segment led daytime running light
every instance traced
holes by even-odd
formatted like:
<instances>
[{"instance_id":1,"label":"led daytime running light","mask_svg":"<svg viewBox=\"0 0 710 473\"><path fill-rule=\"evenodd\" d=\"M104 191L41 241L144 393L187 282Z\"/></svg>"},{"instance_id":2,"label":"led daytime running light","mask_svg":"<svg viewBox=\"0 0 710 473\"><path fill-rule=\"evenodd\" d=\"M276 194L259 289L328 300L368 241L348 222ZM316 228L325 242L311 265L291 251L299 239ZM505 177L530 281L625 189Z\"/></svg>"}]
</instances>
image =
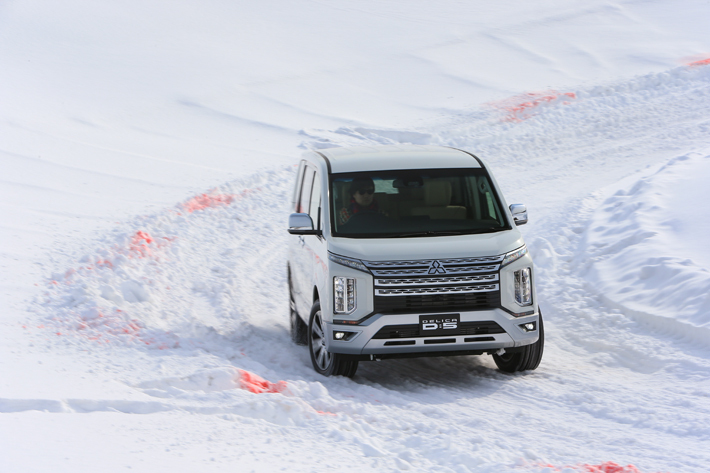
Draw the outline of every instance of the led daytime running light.
<instances>
[{"instance_id":1,"label":"led daytime running light","mask_svg":"<svg viewBox=\"0 0 710 473\"><path fill-rule=\"evenodd\" d=\"M347 258L332 253L328 253L328 259L338 264L348 267L361 271L369 273L367 267L359 260Z\"/></svg>"},{"instance_id":2,"label":"led daytime running light","mask_svg":"<svg viewBox=\"0 0 710 473\"><path fill-rule=\"evenodd\" d=\"M523 246L513 251L506 254L504 259L502 263L501 262L501 267L505 266L519 259L528 253L527 247L524 244Z\"/></svg>"}]
</instances>

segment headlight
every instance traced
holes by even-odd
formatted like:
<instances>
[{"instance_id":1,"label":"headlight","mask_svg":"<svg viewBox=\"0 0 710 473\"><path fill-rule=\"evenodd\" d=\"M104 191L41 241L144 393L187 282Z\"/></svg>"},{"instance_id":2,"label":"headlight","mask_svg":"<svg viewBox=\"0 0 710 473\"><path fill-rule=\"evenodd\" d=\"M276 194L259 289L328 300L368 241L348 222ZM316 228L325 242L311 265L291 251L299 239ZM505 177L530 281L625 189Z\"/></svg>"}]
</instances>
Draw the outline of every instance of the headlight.
<instances>
[{"instance_id":1,"label":"headlight","mask_svg":"<svg viewBox=\"0 0 710 473\"><path fill-rule=\"evenodd\" d=\"M527 247L524 245L517 249L506 254L501 264L501 268L517 260L522 257L528 253Z\"/></svg>"},{"instance_id":2,"label":"headlight","mask_svg":"<svg viewBox=\"0 0 710 473\"><path fill-rule=\"evenodd\" d=\"M518 305L523 306L527 306L532 304L532 297L531 268L527 267L514 272L515 300Z\"/></svg>"},{"instance_id":3,"label":"headlight","mask_svg":"<svg viewBox=\"0 0 710 473\"><path fill-rule=\"evenodd\" d=\"M356 309L356 278L340 277L333 277L334 301L334 313L339 314L350 314Z\"/></svg>"}]
</instances>

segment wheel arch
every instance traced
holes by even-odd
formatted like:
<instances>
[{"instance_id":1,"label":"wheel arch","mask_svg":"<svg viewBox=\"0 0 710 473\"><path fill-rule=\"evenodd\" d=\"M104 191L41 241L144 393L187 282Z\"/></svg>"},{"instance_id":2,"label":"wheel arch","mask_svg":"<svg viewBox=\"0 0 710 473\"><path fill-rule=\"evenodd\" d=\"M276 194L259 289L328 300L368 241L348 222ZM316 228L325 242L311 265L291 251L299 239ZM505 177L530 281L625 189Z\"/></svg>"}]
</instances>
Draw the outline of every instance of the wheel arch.
<instances>
[{"instance_id":1,"label":"wheel arch","mask_svg":"<svg viewBox=\"0 0 710 473\"><path fill-rule=\"evenodd\" d=\"M315 302L320 301L318 286L314 286L313 289L313 295L312 304L315 304Z\"/></svg>"}]
</instances>

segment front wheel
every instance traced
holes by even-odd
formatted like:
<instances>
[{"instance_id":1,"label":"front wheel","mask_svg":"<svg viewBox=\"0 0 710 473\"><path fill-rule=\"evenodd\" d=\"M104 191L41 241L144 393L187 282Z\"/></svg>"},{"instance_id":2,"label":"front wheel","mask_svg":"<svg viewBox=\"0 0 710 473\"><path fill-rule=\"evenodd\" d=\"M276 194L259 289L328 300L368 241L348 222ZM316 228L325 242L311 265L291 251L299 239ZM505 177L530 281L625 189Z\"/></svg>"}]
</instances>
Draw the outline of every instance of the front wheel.
<instances>
[{"instance_id":1,"label":"front wheel","mask_svg":"<svg viewBox=\"0 0 710 473\"><path fill-rule=\"evenodd\" d=\"M326 345L326 328L322 318L320 302L316 301L312 308L308 330L309 335L308 342L312 364L315 371L325 376L344 376L352 378L357 370L358 365L358 361L345 360L343 355L328 352Z\"/></svg>"},{"instance_id":2,"label":"front wheel","mask_svg":"<svg viewBox=\"0 0 710 473\"><path fill-rule=\"evenodd\" d=\"M538 307L539 317L539 339L535 343L516 349L508 351L502 355L493 354L493 359L497 366L501 371L511 373L521 371L534 370L538 367L543 355L544 345L544 328L542 314Z\"/></svg>"}]
</instances>

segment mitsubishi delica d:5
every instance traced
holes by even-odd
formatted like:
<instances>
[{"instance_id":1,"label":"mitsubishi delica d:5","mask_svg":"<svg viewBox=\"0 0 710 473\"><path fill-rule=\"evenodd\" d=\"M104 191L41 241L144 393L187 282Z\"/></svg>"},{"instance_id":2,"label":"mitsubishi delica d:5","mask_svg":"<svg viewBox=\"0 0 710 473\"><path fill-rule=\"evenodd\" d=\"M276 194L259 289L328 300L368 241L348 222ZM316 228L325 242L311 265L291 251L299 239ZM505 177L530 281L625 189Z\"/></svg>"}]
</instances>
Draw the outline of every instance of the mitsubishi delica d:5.
<instances>
[{"instance_id":1,"label":"mitsubishi delica d:5","mask_svg":"<svg viewBox=\"0 0 710 473\"><path fill-rule=\"evenodd\" d=\"M544 327L536 296L534 265L517 226L527 223L527 209L519 203L508 206L486 163L468 151L434 146L402 145L392 146L337 148L304 153L299 168L291 204L293 213L289 217L288 279L290 298L290 326L293 342L308 346L314 370L323 375L354 376L360 361L407 357L491 354L499 369L506 372L532 370L538 367L543 354Z\"/></svg>"}]
</instances>

